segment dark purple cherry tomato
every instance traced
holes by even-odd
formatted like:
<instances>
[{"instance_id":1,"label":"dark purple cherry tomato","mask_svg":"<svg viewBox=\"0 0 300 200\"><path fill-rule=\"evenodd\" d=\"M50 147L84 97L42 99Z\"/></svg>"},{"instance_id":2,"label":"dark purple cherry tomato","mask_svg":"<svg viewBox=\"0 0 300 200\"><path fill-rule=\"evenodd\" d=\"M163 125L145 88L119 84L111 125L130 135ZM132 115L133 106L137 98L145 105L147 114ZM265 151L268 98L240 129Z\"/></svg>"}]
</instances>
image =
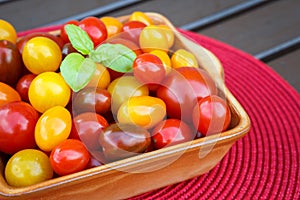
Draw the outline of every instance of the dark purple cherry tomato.
<instances>
[{"instance_id":1,"label":"dark purple cherry tomato","mask_svg":"<svg viewBox=\"0 0 300 200\"><path fill-rule=\"evenodd\" d=\"M161 149L161 148L193 140L194 136L195 137L196 133L193 133L189 126L184 122L180 120L176 119L167 119L157 124L159 125L156 125L152 132L152 136L154 147L157 149Z\"/></svg>"},{"instance_id":2,"label":"dark purple cherry tomato","mask_svg":"<svg viewBox=\"0 0 300 200\"><path fill-rule=\"evenodd\" d=\"M68 54L75 52L77 52L77 50L73 47L71 43L67 43L63 46L62 51L62 55L64 59Z\"/></svg>"},{"instance_id":3,"label":"dark purple cherry tomato","mask_svg":"<svg viewBox=\"0 0 300 200\"><path fill-rule=\"evenodd\" d=\"M29 102L28 93L29 87L32 81L36 76L37 75L31 74L27 74L23 76L22 76L17 83L16 88L16 89L20 95L23 101Z\"/></svg>"},{"instance_id":4,"label":"dark purple cherry tomato","mask_svg":"<svg viewBox=\"0 0 300 200\"><path fill-rule=\"evenodd\" d=\"M143 152L148 148L151 143L150 133L145 129L139 126L128 124L112 124L104 130L104 131L101 135L100 133L99 142L102 147L103 152L107 161L113 161L133 156Z\"/></svg>"},{"instance_id":5,"label":"dark purple cherry tomato","mask_svg":"<svg viewBox=\"0 0 300 200\"><path fill-rule=\"evenodd\" d=\"M216 95L211 95L213 96L209 96L205 97L198 101L193 110L193 123L196 129L204 136L208 134L219 133L227 129L230 123L231 119L231 113L228 105L225 100L220 97Z\"/></svg>"},{"instance_id":6,"label":"dark purple cherry tomato","mask_svg":"<svg viewBox=\"0 0 300 200\"><path fill-rule=\"evenodd\" d=\"M0 82L3 82L8 84L12 86L14 86L20 77L22 73L22 69L23 67L21 54L20 54L16 45L9 41L5 40L0 40Z\"/></svg>"},{"instance_id":7,"label":"dark purple cherry tomato","mask_svg":"<svg viewBox=\"0 0 300 200\"><path fill-rule=\"evenodd\" d=\"M34 137L34 131L36 123L39 117L38 113L30 104L23 102L20 101L16 102L11 102L4 105L0 109L0 151L11 155L23 149L34 148L36 145Z\"/></svg>"},{"instance_id":8,"label":"dark purple cherry tomato","mask_svg":"<svg viewBox=\"0 0 300 200\"><path fill-rule=\"evenodd\" d=\"M69 137L73 139L76 139L80 140L86 145L89 150L97 150L102 148L99 144L98 139L100 134L102 134L104 128L108 127L109 125L106 119L100 115L92 112L88 112L80 114L78 116L74 117L71 132Z\"/></svg>"},{"instance_id":9,"label":"dark purple cherry tomato","mask_svg":"<svg viewBox=\"0 0 300 200\"><path fill-rule=\"evenodd\" d=\"M210 95L217 94L217 89L213 80L205 71L199 68L189 67L181 67L171 71L162 82L160 86L157 91L157 96L163 100L166 104L167 109L167 113L170 118L175 118L183 120L188 123L192 123L192 116L191 112L196 104L198 99L200 99Z\"/></svg>"},{"instance_id":10,"label":"dark purple cherry tomato","mask_svg":"<svg viewBox=\"0 0 300 200\"><path fill-rule=\"evenodd\" d=\"M107 30L105 25L99 18L93 17L87 17L80 21L78 26L88 33L93 42L95 47L97 46L107 39Z\"/></svg>"},{"instance_id":11,"label":"dark purple cherry tomato","mask_svg":"<svg viewBox=\"0 0 300 200\"><path fill-rule=\"evenodd\" d=\"M53 169L57 174L62 176L70 174L84 170L87 166L89 162L90 158L90 155L84 144L81 141L73 139L67 139L62 142L55 147L51 152L50 157L50 162Z\"/></svg>"},{"instance_id":12,"label":"dark purple cherry tomato","mask_svg":"<svg viewBox=\"0 0 300 200\"><path fill-rule=\"evenodd\" d=\"M124 33L121 33L122 37L126 39L130 40L136 43L137 44L139 44L139 37L141 32L143 28L147 26L147 25L142 22L138 21L129 21L125 23L124 24L122 28L122 32Z\"/></svg>"},{"instance_id":13,"label":"dark purple cherry tomato","mask_svg":"<svg viewBox=\"0 0 300 200\"><path fill-rule=\"evenodd\" d=\"M111 96L109 92L105 89L91 87L87 87L78 92L73 100L73 111L78 114L80 113L87 112L95 112L99 114L104 114L110 110L111 102Z\"/></svg>"},{"instance_id":14,"label":"dark purple cherry tomato","mask_svg":"<svg viewBox=\"0 0 300 200\"><path fill-rule=\"evenodd\" d=\"M146 84L150 85L150 86L159 84L163 79L165 76L166 72L162 62L157 56L149 53L145 53L136 57L136 58L133 63L133 69L134 77L139 81L144 84Z\"/></svg>"}]
</instances>

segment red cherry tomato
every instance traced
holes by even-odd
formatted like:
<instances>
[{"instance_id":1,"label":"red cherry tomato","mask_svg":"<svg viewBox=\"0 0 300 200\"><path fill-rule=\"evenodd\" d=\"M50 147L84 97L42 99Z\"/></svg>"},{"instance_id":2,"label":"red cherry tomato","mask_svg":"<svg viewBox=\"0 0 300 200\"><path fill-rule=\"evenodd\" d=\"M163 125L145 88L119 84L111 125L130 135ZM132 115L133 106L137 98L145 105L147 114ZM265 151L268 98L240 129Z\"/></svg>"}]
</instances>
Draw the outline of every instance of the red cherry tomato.
<instances>
[{"instance_id":1,"label":"red cherry tomato","mask_svg":"<svg viewBox=\"0 0 300 200\"><path fill-rule=\"evenodd\" d=\"M98 142L99 135L101 134L103 129L109 126L109 125L105 118L98 114L90 112L80 114L73 119L73 123L70 135L70 138L77 139L81 140L87 147L90 150L96 150L100 148L101 148Z\"/></svg>"},{"instance_id":2,"label":"red cherry tomato","mask_svg":"<svg viewBox=\"0 0 300 200\"><path fill-rule=\"evenodd\" d=\"M133 69L134 77L139 81L144 84L148 84L152 85L155 84L159 84L163 79L165 77L166 71L161 60L155 55L147 53L145 53L136 57L136 58L133 63Z\"/></svg>"},{"instance_id":3,"label":"red cherry tomato","mask_svg":"<svg viewBox=\"0 0 300 200\"><path fill-rule=\"evenodd\" d=\"M36 76L37 75L31 74L27 74L23 76L22 76L17 83L16 88L16 89L20 95L23 101L29 102L28 92L29 88L30 85L32 81Z\"/></svg>"},{"instance_id":4,"label":"red cherry tomato","mask_svg":"<svg viewBox=\"0 0 300 200\"><path fill-rule=\"evenodd\" d=\"M35 126L39 116L37 112L30 104L24 102L18 101L20 102L11 102L4 105L0 108L0 151L9 154L13 154L20 150L30 148L34 148L36 145L34 137L34 132Z\"/></svg>"},{"instance_id":5,"label":"red cherry tomato","mask_svg":"<svg viewBox=\"0 0 300 200\"><path fill-rule=\"evenodd\" d=\"M200 133L204 136L208 134L219 133L227 129L230 123L231 119L231 113L229 108L225 100L218 96L214 95L210 96L208 96L198 101L198 102L193 109L193 123Z\"/></svg>"},{"instance_id":6,"label":"red cherry tomato","mask_svg":"<svg viewBox=\"0 0 300 200\"><path fill-rule=\"evenodd\" d=\"M187 67L181 67L171 71L162 82L160 86L157 91L157 96L163 100L166 104L167 108L167 113L170 118L175 118L183 120L188 123L192 122L192 116L191 112L198 99L200 99L210 95L217 94L217 89L213 80L205 71L199 68Z\"/></svg>"},{"instance_id":7,"label":"red cherry tomato","mask_svg":"<svg viewBox=\"0 0 300 200\"><path fill-rule=\"evenodd\" d=\"M156 149L159 149L164 147L182 143L185 142L193 140L195 136L195 135L190 128L186 123L180 120L176 119L168 119L161 122L157 125L155 127L152 132L152 134L153 144Z\"/></svg>"},{"instance_id":8,"label":"red cherry tomato","mask_svg":"<svg viewBox=\"0 0 300 200\"><path fill-rule=\"evenodd\" d=\"M127 21L123 26L121 36L122 37L126 39L130 40L136 43L137 45L139 42L139 37L141 32L143 28L147 26L147 25L142 22L138 21Z\"/></svg>"},{"instance_id":9,"label":"red cherry tomato","mask_svg":"<svg viewBox=\"0 0 300 200\"><path fill-rule=\"evenodd\" d=\"M84 170L87 166L89 162L90 158L90 155L84 144L81 141L72 139L68 139L64 141L63 141L52 150L50 156L50 162L53 169L57 174L62 176L65 175L77 172Z\"/></svg>"},{"instance_id":10,"label":"red cherry tomato","mask_svg":"<svg viewBox=\"0 0 300 200\"><path fill-rule=\"evenodd\" d=\"M86 31L88 35L89 35L93 42L95 47L97 46L105 40L107 39L107 30L105 24L99 19L95 17L87 17L85 18L79 22L79 27Z\"/></svg>"},{"instance_id":11,"label":"red cherry tomato","mask_svg":"<svg viewBox=\"0 0 300 200\"><path fill-rule=\"evenodd\" d=\"M69 21L62 26L60 30L60 36L64 43L67 44L65 43L70 43L70 41L67 34L65 30L65 26L69 24L77 25L77 26L79 25L79 21L75 20L71 20Z\"/></svg>"}]
</instances>

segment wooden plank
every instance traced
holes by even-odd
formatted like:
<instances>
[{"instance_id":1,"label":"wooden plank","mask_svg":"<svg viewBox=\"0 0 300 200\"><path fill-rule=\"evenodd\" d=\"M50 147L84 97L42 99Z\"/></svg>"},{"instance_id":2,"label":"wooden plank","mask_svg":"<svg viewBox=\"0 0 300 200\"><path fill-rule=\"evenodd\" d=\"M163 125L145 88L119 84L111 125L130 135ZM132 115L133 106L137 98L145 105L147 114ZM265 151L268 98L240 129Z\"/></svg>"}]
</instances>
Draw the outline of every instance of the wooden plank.
<instances>
[{"instance_id":1,"label":"wooden plank","mask_svg":"<svg viewBox=\"0 0 300 200\"><path fill-rule=\"evenodd\" d=\"M16 27L17 31L26 30L30 29L75 15L98 7L107 5L114 2L113 0L91 0L87 1L75 0L53 0L49 1L31 0L27 0L25 1L14 1L1 5L0 8L1 18L8 20ZM227 1L219 0L214 1L198 0L153 0L149 1L143 1L142 3L108 13L105 15L115 16L126 15L131 13L136 10L158 12L166 16L177 26L181 26L185 24L220 11L243 2L243 0L225 0Z\"/></svg>"},{"instance_id":2,"label":"wooden plank","mask_svg":"<svg viewBox=\"0 0 300 200\"><path fill-rule=\"evenodd\" d=\"M298 49L294 51L281 57L271 61L267 63L269 65L285 79L299 92L300 92L300 77L299 79L300 71L300 49Z\"/></svg>"},{"instance_id":3,"label":"wooden plank","mask_svg":"<svg viewBox=\"0 0 300 200\"><path fill-rule=\"evenodd\" d=\"M0 5L0 18L7 20L15 26L17 31L26 30L41 26L45 24L83 12L93 9L96 7L103 6L113 2L112 0L90 0L86 1L78 0L53 0L49 1L33 0L28 0L24 1L13 1Z\"/></svg>"},{"instance_id":4,"label":"wooden plank","mask_svg":"<svg viewBox=\"0 0 300 200\"><path fill-rule=\"evenodd\" d=\"M245 1L243 0L225 0L227 1L219 0L210 1L204 0L152 0L150 1L144 1L144 3L129 7L124 9L109 13L112 16L128 15L134 11L155 12L159 13L163 15L169 19L175 26L181 26L188 23L210 15L236 5Z\"/></svg>"},{"instance_id":5,"label":"wooden plank","mask_svg":"<svg viewBox=\"0 0 300 200\"><path fill-rule=\"evenodd\" d=\"M276 1L265 5L250 11L234 17L210 27L205 28L196 32L215 38L252 54L256 54L278 45L279 44L287 41L300 35L300 14L299 9L300 5L300 1L292 0L287 0L283 1Z\"/></svg>"}]
</instances>

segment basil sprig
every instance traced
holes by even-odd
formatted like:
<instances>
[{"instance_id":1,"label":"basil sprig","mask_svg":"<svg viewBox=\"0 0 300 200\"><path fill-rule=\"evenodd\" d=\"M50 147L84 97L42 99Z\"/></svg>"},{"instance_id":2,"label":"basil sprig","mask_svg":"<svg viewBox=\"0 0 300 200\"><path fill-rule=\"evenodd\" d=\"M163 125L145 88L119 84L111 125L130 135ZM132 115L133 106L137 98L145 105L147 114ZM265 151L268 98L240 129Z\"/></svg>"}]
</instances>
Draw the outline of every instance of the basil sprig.
<instances>
[{"instance_id":1,"label":"basil sprig","mask_svg":"<svg viewBox=\"0 0 300 200\"><path fill-rule=\"evenodd\" d=\"M136 58L136 54L129 48L121 44L115 44L105 43L100 45L95 49L92 41L86 32L79 27L73 24L69 24L65 26L66 32L72 45L79 53L72 53L66 56L62 62L60 66L60 70L63 77L72 90L76 92L82 89L88 84L96 70L96 63L101 63L105 66L113 70L124 73L132 71L132 67L134 59Z\"/></svg>"}]
</instances>

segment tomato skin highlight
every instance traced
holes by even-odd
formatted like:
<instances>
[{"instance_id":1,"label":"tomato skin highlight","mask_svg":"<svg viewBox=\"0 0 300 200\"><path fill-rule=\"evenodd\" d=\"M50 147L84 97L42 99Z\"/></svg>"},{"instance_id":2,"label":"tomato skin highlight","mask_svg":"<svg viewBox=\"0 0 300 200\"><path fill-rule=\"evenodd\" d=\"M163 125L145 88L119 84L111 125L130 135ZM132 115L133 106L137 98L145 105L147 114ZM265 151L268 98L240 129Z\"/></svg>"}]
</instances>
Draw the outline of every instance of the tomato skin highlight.
<instances>
[{"instance_id":1,"label":"tomato skin highlight","mask_svg":"<svg viewBox=\"0 0 300 200\"><path fill-rule=\"evenodd\" d=\"M200 99L193 109L192 118L193 116L193 123L195 127L200 133L204 136L211 134L218 133L225 131L228 127L230 123L231 119L231 113L229 108L225 100L218 96L214 95L210 96L208 96L202 99Z\"/></svg>"},{"instance_id":2,"label":"tomato skin highlight","mask_svg":"<svg viewBox=\"0 0 300 200\"><path fill-rule=\"evenodd\" d=\"M36 147L34 136L34 131L36 123L39 117L38 113L29 103L18 101L20 102L11 102L4 105L0 108L0 151L11 155L21 150Z\"/></svg>"},{"instance_id":3,"label":"tomato skin highlight","mask_svg":"<svg viewBox=\"0 0 300 200\"><path fill-rule=\"evenodd\" d=\"M195 135L192 131L192 129L184 122L180 120L176 119L167 119L163 121L156 125L152 131L152 137L154 148L159 149L170 146L190 141L194 139Z\"/></svg>"},{"instance_id":4,"label":"tomato skin highlight","mask_svg":"<svg viewBox=\"0 0 300 200\"><path fill-rule=\"evenodd\" d=\"M90 155L84 144L81 141L72 139L67 139L62 142L58 145L51 151L50 158L50 162L52 167L55 172L61 176L70 174L84 170L87 166L90 160Z\"/></svg>"}]
</instances>

